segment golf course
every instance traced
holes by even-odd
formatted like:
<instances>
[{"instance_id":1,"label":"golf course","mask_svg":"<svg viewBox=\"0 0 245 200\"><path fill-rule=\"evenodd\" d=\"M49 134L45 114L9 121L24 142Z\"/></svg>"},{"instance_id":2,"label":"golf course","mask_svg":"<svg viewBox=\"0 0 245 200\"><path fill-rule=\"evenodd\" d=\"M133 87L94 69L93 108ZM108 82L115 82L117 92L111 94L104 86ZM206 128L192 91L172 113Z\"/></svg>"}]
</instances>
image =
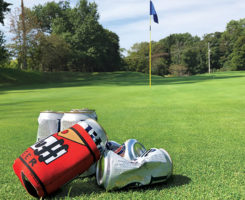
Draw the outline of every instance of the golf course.
<instances>
[{"instance_id":1,"label":"golf course","mask_svg":"<svg viewBox=\"0 0 245 200\"><path fill-rule=\"evenodd\" d=\"M165 78L158 76L152 76L152 87L149 88L147 74L132 72L81 73L48 73L1 70L0 77L0 125L1 129L0 138L1 143L0 154L0 199L33 199L22 186L12 168L14 160L19 157L22 152L36 141L38 125L37 121L40 111L48 110L59 111L69 111L73 109L86 108L95 109L98 116L98 121L106 131L109 139L122 143L128 139L135 138L148 149L152 147L163 148L168 151L173 161L174 169L172 178L165 183L135 188L128 188L107 193L103 188L97 186L95 177L82 179L77 178L64 186L47 199L167 199L245 199L245 72L240 71L232 72L218 72L211 74L207 74L183 77L171 77Z\"/></svg>"}]
</instances>

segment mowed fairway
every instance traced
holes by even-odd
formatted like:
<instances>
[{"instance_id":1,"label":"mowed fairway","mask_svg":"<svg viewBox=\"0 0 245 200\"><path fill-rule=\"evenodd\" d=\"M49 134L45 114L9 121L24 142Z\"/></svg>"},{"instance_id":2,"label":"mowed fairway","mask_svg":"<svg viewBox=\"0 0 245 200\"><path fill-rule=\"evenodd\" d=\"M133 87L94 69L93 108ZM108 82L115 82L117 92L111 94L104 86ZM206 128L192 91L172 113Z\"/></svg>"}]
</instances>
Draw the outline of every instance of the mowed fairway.
<instances>
[{"instance_id":1,"label":"mowed fairway","mask_svg":"<svg viewBox=\"0 0 245 200\"><path fill-rule=\"evenodd\" d=\"M0 125L1 129L0 136L0 199L33 199L23 188L13 171L12 166L13 162L24 150L35 142L38 124L37 119L40 111L46 110L65 111L75 108L91 108L96 109L99 121L106 131L110 140L114 140L121 143L130 138L136 138L148 148L154 147L167 149L174 163L173 176L169 182L135 189L125 189L112 192L107 192L97 186L95 178L77 179L63 187L50 198L83 199L197 199L245 199L245 72L226 72L188 77L172 78L164 78L153 75L153 86L149 89L147 75L128 72L117 72L113 73L96 73L84 75L74 74L74 82L70 72L66 83L33 84L31 80L28 86L16 86L0 87Z\"/></svg>"}]
</instances>

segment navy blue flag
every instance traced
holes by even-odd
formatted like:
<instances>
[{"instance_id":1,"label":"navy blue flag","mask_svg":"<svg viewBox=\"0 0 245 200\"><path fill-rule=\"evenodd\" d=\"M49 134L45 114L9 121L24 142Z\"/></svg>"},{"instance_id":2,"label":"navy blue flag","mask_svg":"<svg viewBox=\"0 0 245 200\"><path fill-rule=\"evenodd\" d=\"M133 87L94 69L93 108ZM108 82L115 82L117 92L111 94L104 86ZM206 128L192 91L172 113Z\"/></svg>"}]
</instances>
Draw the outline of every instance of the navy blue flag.
<instances>
[{"instance_id":1,"label":"navy blue flag","mask_svg":"<svg viewBox=\"0 0 245 200\"><path fill-rule=\"evenodd\" d=\"M151 0L150 2L150 15L153 15L154 22L157 23L158 23L158 17L156 11L152 2Z\"/></svg>"}]
</instances>

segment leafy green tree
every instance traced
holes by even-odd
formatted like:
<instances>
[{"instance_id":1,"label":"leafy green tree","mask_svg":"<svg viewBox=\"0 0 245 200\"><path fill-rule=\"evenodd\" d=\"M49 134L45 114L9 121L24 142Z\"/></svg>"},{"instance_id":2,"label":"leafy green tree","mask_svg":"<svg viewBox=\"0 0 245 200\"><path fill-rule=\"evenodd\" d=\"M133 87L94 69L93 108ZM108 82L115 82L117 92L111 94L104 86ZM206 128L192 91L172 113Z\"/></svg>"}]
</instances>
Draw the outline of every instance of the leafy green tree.
<instances>
[{"instance_id":1,"label":"leafy green tree","mask_svg":"<svg viewBox=\"0 0 245 200\"><path fill-rule=\"evenodd\" d=\"M86 0L80 0L75 8L71 9L68 3L64 4L55 5L50 5L43 8L39 7L38 13L52 13L56 12L56 15L51 16L51 20L47 22L46 29L50 31L52 35L53 34L61 35L72 48L72 52L70 56L70 69L74 71L82 71L86 72L93 71L112 71L116 69L116 66L120 65L119 38L116 34L110 31L106 30L100 25L98 21L99 17L97 10L97 5L94 3L90 3ZM54 12L51 12L53 8ZM45 11L48 10L49 12Z\"/></svg>"},{"instance_id":2,"label":"leafy green tree","mask_svg":"<svg viewBox=\"0 0 245 200\"><path fill-rule=\"evenodd\" d=\"M152 73L158 75L165 75L169 73L169 67L171 62L170 51L170 47L167 39L160 40L159 42L154 42L152 46Z\"/></svg>"},{"instance_id":3,"label":"leafy green tree","mask_svg":"<svg viewBox=\"0 0 245 200\"><path fill-rule=\"evenodd\" d=\"M154 45L153 46L153 50L154 54L163 53L165 53L164 60L165 60L164 63L166 63L168 69L171 64L171 47L173 42L172 39L171 35L167 37L163 39L162 39ZM169 69L164 70L167 72L168 70Z\"/></svg>"},{"instance_id":4,"label":"leafy green tree","mask_svg":"<svg viewBox=\"0 0 245 200\"><path fill-rule=\"evenodd\" d=\"M221 49L223 56L221 57L221 61L220 61L222 66L230 65L232 58L232 54L234 46L236 42L240 36L245 35L245 18L237 21L233 20L232 20L227 24L226 29L223 33L222 35L221 42Z\"/></svg>"},{"instance_id":5,"label":"leafy green tree","mask_svg":"<svg viewBox=\"0 0 245 200\"><path fill-rule=\"evenodd\" d=\"M126 62L128 66L128 70L133 71L148 73L148 69L149 61L148 62L149 56L149 43L145 42L141 42L143 43L135 43L128 52L128 56L129 57L125 58L125 62Z\"/></svg>"},{"instance_id":6,"label":"leafy green tree","mask_svg":"<svg viewBox=\"0 0 245 200\"><path fill-rule=\"evenodd\" d=\"M168 74L169 70L168 63L167 65L167 60L163 57L156 57L152 59L152 74L158 75L162 75L162 76L166 74Z\"/></svg>"},{"instance_id":7,"label":"leafy green tree","mask_svg":"<svg viewBox=\"0 0 245 200\"><path fill-rule=\"evenodd\" d=\"M5 0L0 0L0 23L3 24L4 24L4 14L9 11L11 10L7 7L11 5L11 4L4 1Z\"/></svg>"},{"instance_id":8,"label":"leafy green tree","mask_svg":"<svg viewBox=\"0 0 245 200\"><path fill-rule=\"evenodd\" d=\"M0 30L0 66L2 65L7 61L8 57L8 52L5 47L4 44L5 42L4 37L2 32Z\"/></svg>"},{"instance_id":9,"label":"leafy green tree","mask_svg":"<svg viewBox=\"0 0 245 200\"><path fill-rule=\"evenodd\" d=\"M100 42L101 44L96 47L100 50L100 55L95 68L95 71L111 71L118 70L120 65L121 65L120 48L119 45L119 39L118 35L110 31L105 29L103 31L101 35Z\"/></svg>"},{"instance_id":10,"label":"leafy green tree","mask_svg":"<svg viewBox=\"0 0 245 200\"><path fill-rule=\"evenodd\" d=\"M209 42L210 46L210 50L211 50L210 54L211 68L214 69L219 69L223 67L221 59L224 55L224 52L222 50L222 45L221 41L222 37L222 33L220 32L216 32L214 33L208 34L204 36L203 40L206 44L207 47ZM208 51L207 49L206 52Z\"/></svg>"},{"instance_id":11,"label":"leafy green tree","mask_svg":"<svg viewBox=\"0 0 245 200\"><path fill-rule=\"evenodd\" d=\"M199 51L196 49L192 48L188 48L183 51L182 58L184 65L185 66L187 66L186 69L187 70L189 74L195 74L199 72L200 72L199 61Z\"/></svg>"},{"instance_id":12,"label":"leafy green tree","mask_svg":"<svg viewBox=\"0 0 245 200\"><path fill-rule=\"evenodd\" d=\"M97 5L94 3L90 3L86 0L80 0L74 8L71 8L68 1L62 1L58 3L52 2L36 6L32 9L25 9L26 18L26 31L27 35L26 39L27 53L26 53L29 69L47 71L65 70L91 72L94 71L112 71L118 69L117 66L121 65L121 60L119 48L119 37L114 33L108 30L104 29L98 21L99 17L97 10ZM18 64L22 62L22 51L21 47L23 43L22 24L20 20L20 14L17 14L12 21L12 31L15 35L14 42L12 45L13 51L18 60Z\"/></svg>"},{"instance_id":13,"label":"leafy green tree","mask_svg":"<svg viewBox=\"0 0 245 200\"><path fill-rule=\"evenodd\" d=\"M7 60L8 56L8 51L7 51L5 46L4 43L5 43L4 36L2 31L0 31L0 65L1 65ZM8 6L12 5L2 0L0 0L0 24L4 25L4 14L9 11L11 10L8 7Z\"/></svg>"},{"instance_id":14,"label":"leafy green tree","mask_svg":"<svg viewBox=\"0 0 245 200\"><path fill-rule=\"evenodd\" d=\"M183 33L185 34L172 34L167 38L169 47L170 49L171 63L178 64L182 64L182 54L185 48L191 46L196 42L200 41L200 38L196 36L194 38L191 34L187 33Z\"/></svg>"},{"instance_id":15,"label":"leafy green tree","mask_svg":"<svg viewBox=\"0 0 245 200\"><path fill-rule=\"evenodd\" d=\"M69 46L63 38L57 35L51 34L53 35L42 35L39 39L38 43L39 43L38 47L34 49L39 53L37 53L38 57L35 58L38 62L42 71L51 71L49 72L58 71L62 71L67 70L67 65L70 52L70 50Z\"/></svg>"},{"instance_id":16,"label":"leafy green tree","mask_svg":"<svg viewBox=\"0 0 245 200\"><path fill-rule=\"evenodd\" d=\"M57 21L61 21L57 23L60 24L62 23L62 28L63 28L62 32L66 31L63 29L68 28L69 19L68 18L68 14L71 9L68 1L61 1L57 3L53 2L49 2L44 5L38 5L33 8L33 12L34 14L37 18L40 23L41 21L41 27L43 32L51 33L55 30L53 30L54 27L57 28L54 24L55 24L57 19ZM60 30L56 30L56 32L61 32Z\"/></svg>"},{"instance_id":17,"label":"leafy green tree","mask_svg":"<svg viewBox=\"0 0 245 200\"><path fill-rule=\"evenodd\" d=\"M187 71L187 67L186 67L182 65L178 65L174 64L170 66L169 71L172 75L177 76L182 76L186 75Z\"/></svg>"},{"instance_id":18,"label":"leafy green tree","mask_svg":"<svg viewBox=\"0 0 245 200\"><path fill-rule=\"evenodd\" d=\"M241 70L245 70L245 35L241 36L240 36L234 45L234 51L233 49L231 64L233 65L233 69Z\"/></svg>"},{"instance_id":19,"label":"leafy green tree","mask_svg":"<svg viewBox=\"0 0 245 200\"><path fill-rule=\"evenodd\" d=\"M74 52L72 60L73 65L75 66L77 70L86 72L93 71L96 67L96 62L100 57L100 46L102 43L100 42L101 36L103 33L103 27L98 23L99 15L97 12L97 5L94 3L90 3L86 0L80 0L77 6L72 10L71 15L73 30L74 30L69 40L73 44Z\"/></svg>"}]
</instances>

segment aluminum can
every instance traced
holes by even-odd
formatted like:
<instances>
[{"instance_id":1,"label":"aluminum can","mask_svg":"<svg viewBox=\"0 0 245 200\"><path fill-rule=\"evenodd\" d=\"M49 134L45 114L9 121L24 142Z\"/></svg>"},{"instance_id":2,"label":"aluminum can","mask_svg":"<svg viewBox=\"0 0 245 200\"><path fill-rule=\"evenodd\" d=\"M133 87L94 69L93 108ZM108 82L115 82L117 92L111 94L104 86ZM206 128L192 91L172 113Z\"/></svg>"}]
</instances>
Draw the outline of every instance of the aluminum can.
<instances>
[{"instance_id":1,"label":"aluminum can","mask_svg":"<svg viewBox=\"0 0 245 200\"><path fill-rule=\"evenodd\" d=\"M160 149L152 148L142 154L141 156L134 160L129 161L116 153L112 151L105 151L104 154L98 162L96 170L96 178L98 185L102 186L108 191L123 188L127 186L132 187L137 187L166 181L170 177L172 173L173 168L172 161L169 155L166 150Z\"/></svg>"},{"instance_id":2,"label":"aluminum can","mask_svg":"<svg viewBox=\"0 0 245 200\"><path fill-rule=\"evenodd\" d=\"M134 160L141 156L146 150L144 146L135 139L130 139L125 142L118 148L115 150L114 151L114 152L123 157L127 160L130 161L130 160Z\"/></svg>"},{"instance_id":3,"label":"aluminum can","mask_svg":"<svg viewBox=\"0 0 245 200\"><path fill-rule=\"evenodd\" d=\"M92 165L89 169L79 176L80 178L84 178L86 177L95 175L96 171L97 163L96 163ZM122 145L114 141L109 141L106 143L106 147L104 147L108 150L115 150L119 148Z\"/></svg>"},{"instance_id":4,"label":"aluminum can","mask_svg":"<svg viewBox=\"0 0 245 200\"><path fill-rule=\"evenodd\" d=\"M97 120L97 116L94 110L83 109L81 110L77 109L73 109L73 110L69 112L65 112L61 120L61 130L64 130L72 126L80 121L87 120L85 119L91 118L95 120Z\"/></svg>"},{"instance_id":5,"label":"aluminum can","mask_svg":"<svg viewBox=\"0 0 245 200\"><path fill-rule=\"evenodd\" d=\"M37 141L39 141L55 133L60 131L61 125L61 118L62 118L64 113L62 112L46 111L42 111L44 112L40 112L40 114L38 118L38 128L37 137Z\"/></svg>"}]
</instances>

